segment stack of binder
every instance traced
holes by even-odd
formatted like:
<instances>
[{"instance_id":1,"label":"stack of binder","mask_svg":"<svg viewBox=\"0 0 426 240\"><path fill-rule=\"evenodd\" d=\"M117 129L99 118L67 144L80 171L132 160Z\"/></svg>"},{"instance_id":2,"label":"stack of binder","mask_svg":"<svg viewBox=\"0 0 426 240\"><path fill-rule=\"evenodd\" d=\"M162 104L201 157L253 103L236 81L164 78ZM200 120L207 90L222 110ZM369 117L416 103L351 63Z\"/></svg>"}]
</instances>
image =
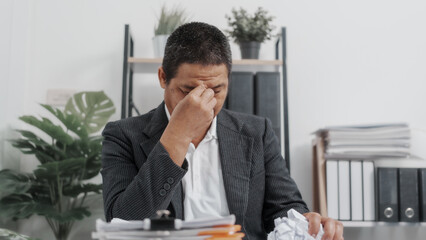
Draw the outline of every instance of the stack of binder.
<instances>
[{"instance_id":1,"label":"stack of binder","mask_svg":"<svg viewBox=\"0 0 426 240\"><path fill-rule=\"evenodd\" d=\"M378 219L380 221L393 222L426 222L426 168L387 168L378 168L377 171L378 193L377 191Z\"/></svg>"},{"instance_id":2,"label":"stack of binder","mask_svg":"<svg viewBox=\"0 0 426 240\"><path fill-rule=\"evenodd\" d=\"M230 110L248 114L253 114L267 118L271 121L272 127L279 140L281 135L281 119L280 76L280 72L256 72L254 75L252 72L234 71L231 74L229 84L228 95L224 107Z\"/></svg>"},{"instance_id":3,"label":"stack of binder","mask_svg":"<svg viewBox=\"0 0 426 240\"><path fill-rule=\"evenodd\" d=\"M391 159L404 160L410 156L410 130L407 124L400 123L396 124L368 125L323 128L316 132L316 137L313 142L313 162L314 210L320 212L322 215L345 221L370 221L383 220L380 216L382 211L380 203L380 192L385 185L375 178L376 174L375 161L381 159L385 161ZM406 194L402 196L400 192L394 191L392 197L402 199L413 194ZM399 179L403 179L405 175L397 176L392 180L385 180L388 185ZM403 180L398 186L406 186L410 181ZM407 186L405 189L414 189ZM387 195L386 200L391 198ZM394 211L398 211L397 207Z\"/></svg>"},{"instance_id":4,"label":"stack of binder","mask_svg":"<svg viewBox=\"0 0 426 240\"><path fill-rule=\"evenodd\" d=\"M134 221L114 220L109 223L103 221L99 219L96 222L96 232L92 233L92 239L109 240L113 240L117 239L126 240L143 240L154 239L159 240L163 239L186 240L200 240L204 239L227 240L239 240L243 238L244 234L240 232L242 226L238 225L235 225L235 216L233 215L221 218L215 218L199 219L188 221L170 218L152 219L145 219L141 221Z\"/></svg>"}]
</instances>

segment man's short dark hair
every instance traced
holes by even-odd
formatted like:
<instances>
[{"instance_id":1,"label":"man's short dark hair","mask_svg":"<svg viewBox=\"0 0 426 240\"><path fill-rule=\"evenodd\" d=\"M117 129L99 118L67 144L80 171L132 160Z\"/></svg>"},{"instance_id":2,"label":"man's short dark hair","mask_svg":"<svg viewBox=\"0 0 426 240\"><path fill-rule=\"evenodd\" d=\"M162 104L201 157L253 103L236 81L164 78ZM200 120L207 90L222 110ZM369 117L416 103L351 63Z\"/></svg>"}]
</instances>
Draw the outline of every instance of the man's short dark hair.
<instances>
[{"instance_id":1,"label":"man's short dark hair","mask_svg":"<svg viewBox=\"0 0 426 240\"><path fill-rule=\"evenodd\" d=\"M214 26L205 23L197 22L191 22L178 27L170 36L167 41L162 66L166 76L166 83L168 84L172 78L174 78L180 65L184 63L208 65L216 65L225 64L229 75L231 71L232 61L232 56L228 39L219 29Z\"/></svg>"}]
</instances>

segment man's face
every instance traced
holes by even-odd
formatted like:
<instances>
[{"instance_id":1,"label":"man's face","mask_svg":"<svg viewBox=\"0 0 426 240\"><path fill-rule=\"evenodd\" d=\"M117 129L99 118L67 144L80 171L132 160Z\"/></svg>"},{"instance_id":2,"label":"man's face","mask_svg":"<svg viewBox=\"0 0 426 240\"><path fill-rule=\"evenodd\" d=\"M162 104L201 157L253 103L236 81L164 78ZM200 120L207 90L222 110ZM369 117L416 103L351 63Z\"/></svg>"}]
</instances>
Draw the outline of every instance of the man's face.
<instances>
[{"instance_id":1,"label":"man's face","mask_svg":"<svg viewBox=\"0 0 426 240\"><path fill-rule=\"evenodd\" d=\"M164 71L161 67L159 70L159 78L161 86L165 90L164 99L170 113L171 114L178 103L191 91L199 85L204 84L206 88L212 89L215 93L215 97L217 101L214 111L215 117L220 111L226 98L228 89L228 72L225 64L217 65L208 65L204 66L200 64L191 64L185 63L180 65L174 78L172 78L168 84L166 84Z\"/></svg>"}]
</instances>

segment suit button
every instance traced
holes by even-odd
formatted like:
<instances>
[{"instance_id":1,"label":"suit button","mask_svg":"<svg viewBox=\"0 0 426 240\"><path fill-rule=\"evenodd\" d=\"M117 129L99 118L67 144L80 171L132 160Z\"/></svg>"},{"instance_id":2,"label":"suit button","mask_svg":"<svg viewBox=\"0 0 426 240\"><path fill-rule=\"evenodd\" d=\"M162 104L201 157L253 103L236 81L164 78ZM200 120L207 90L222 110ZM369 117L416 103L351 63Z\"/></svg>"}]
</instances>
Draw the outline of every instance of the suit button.
<instances>
[{"instance_id":1,"label":"suit button","mask_svg":"<svg viewBox=\"0 0 426 240\"><path fill-rule=\"evenodd\" d=\"M169 184L173 184L174 183L174 179L170 177L170 178L167 179L167 181Z\"/></svg>"},{"instance_id":2,"label":"suit button","mask_svg":"<svg viewBox=\"0 0 426 240\"><path fill-rule=\"evenodd\" d=\"M165 183L163 187L165 190L170 190L170 185L167 183Z\"/></svg>"},{"instance_id":3,"label":"suit button","mask_svg":"<svg viewBox=\"0 0 426 240\"><path fill-rule=\"evenodd\" d=\"M165 196L166 194L166 190L162 189L161 189L159 193L161 197L162 196Z\"/></svg>"}]
</instances>

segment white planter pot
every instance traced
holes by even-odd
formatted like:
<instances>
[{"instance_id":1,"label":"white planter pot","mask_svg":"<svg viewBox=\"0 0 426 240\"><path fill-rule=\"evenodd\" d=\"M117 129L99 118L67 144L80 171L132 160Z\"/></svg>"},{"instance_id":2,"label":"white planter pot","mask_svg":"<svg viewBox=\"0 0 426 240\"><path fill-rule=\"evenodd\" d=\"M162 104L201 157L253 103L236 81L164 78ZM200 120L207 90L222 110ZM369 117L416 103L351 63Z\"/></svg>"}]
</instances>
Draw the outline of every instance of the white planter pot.
<instances>
[{"instance_id":1,"label":"white planter pot","mask_svg":"<svg viewBox=\"0 0 426 240\"><path fill-rule=\"evenodd\" d=\"M165 57L164 56L165 48L169 35L158 35L153 37L154 53L154 57L159 58Z\"/></svg>"}]
</instances>

